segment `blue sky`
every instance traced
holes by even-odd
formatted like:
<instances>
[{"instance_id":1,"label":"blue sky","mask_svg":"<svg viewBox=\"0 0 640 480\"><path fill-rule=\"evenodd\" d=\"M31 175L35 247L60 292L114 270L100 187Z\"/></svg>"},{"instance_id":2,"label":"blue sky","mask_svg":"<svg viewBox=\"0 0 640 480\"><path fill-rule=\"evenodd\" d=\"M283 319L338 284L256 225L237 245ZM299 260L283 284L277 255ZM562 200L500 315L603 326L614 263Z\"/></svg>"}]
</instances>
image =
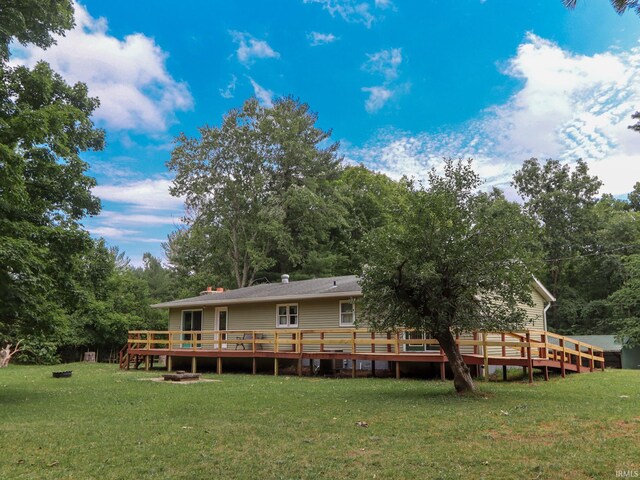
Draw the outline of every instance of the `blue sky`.
<instances>
[{"instance_id":1,"label":"blue sky","mask_svg":"<svg viewBox=\"0 0 640 480\"><path fill-rule=\"evenodd\" d=\"M204 1L173 2L152 0L85 1L76 5L76 27L49 50L14 46L14 62L31 65L43 57L70 82L85 81L102 103L93 120L108 133L105 151L83 154L99 184L94 193L102 199L103 213L84 222L89 231L125 251L137 265L146 251L162 256L161 242L181 223L182 201L167 194L172 177L166 168L174 137L181 132L196 135L198 126L219 124L223 114L254 94L265 105L281 95L296 95L319 114L319 126L332 130L346 162L358 162L396 178L404 174L421 178L429 168L441 166L442 156L471 156L489 185L499 185L513 196L508 183L513 172L527 157L557 158L570 163L582 157L605 183L603 191L622 196L640 179L640 135L627 130L631 113L640 109L640 18L630 12L618 17L606 0L582 1L575 11L564 10L559 0L522 1L508 0L429 1L373 0Z\"/></svg>"}]
</instances>

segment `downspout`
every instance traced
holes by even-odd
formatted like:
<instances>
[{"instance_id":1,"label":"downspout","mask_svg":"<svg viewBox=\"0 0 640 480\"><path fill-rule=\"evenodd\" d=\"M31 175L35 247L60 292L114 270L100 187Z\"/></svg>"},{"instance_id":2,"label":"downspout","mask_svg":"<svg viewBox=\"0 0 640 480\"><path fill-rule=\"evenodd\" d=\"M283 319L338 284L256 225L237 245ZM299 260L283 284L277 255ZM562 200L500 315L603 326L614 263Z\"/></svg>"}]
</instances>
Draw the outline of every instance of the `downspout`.
<instances>
[{"instance_id":1,"label":"downspout","mask_svg":"<svg viewBox=\"0 0 640 480\"><path fill-rule=\"evenodd\" d=\"M548 331L547 324L547 312L550 307L552 303L553 302L548 302L543 311L543 320L544 328L545 332Z\"/></svg>"}]
</instances>

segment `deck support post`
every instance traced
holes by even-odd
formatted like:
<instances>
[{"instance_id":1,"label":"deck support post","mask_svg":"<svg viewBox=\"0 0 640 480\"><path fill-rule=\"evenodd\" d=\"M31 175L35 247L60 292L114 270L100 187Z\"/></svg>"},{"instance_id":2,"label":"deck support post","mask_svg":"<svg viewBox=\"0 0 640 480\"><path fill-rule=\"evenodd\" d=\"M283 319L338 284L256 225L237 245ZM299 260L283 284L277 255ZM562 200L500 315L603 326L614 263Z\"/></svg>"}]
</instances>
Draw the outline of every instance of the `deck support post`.
<instances>
[{"instance_id":1,"label":"deck support post","mask_svg":"<svg viewBox=\"0 0 640 480\"><path fill-rule=\"evenodd\" d=\"M395 363L395 373L396 379L400 379L400 363L401 362L397 361Z\"/></svg>"},{"instance_id":2,"label":"deck support post","mask_svg":"<svg viewBox=\"0 0 640 480\"><path fill-rule=\"evenodd\" d=\"M192 373L196 373L197 369L197 357L193 356L195 357L192 357L191 368Z\"/></svg>"},{"instance_id":3,"label":"deck support post","mask_svg":"<svg viewBox=\"0 0 640 480\"><path fill-rule=\"evenodd\" d=\"M172 370L172 357L171 355L167 355L167 372L171 372Z\"/></svg>"},{"instance_id":4,"label":"deck support post","mask_svg":"<svg viewBox=\"0 0 640 480\"><path fill-rule=\"evenodd\" d=\"M527 331L526 336L527 348L526 346L527 360L528 380L530 384L533 383L533 362L531 352L531 344L530 333L531 332Z\"/></svg>"},{"instance_id":5,"label":"deck support post","mask_svg":"<svg viewBox=\"0 0 640 480\"><path fill-rule=\"evenodd\" d=\"M549 371L548 366L545 365L543 370L544 372L544 380L547 381L549 380Z\"/></svg>"},{"instance_id":6,"label":"deck support post","mask_svg":"<svg viewBox=\"0 0 640 480\"><path fill-rule=\"evenodd\" d=\"M375 360L372 360L371 363L371 367L372 377L374 377L376 376L375 369Z\"/></svg>"},{"instance_id":7,"label":"deck support post","mask_svg":"<svg viewBox=\"0 0 640 480\"><path fill-rule=\"evenodd\" d=\"M503 381L507 381L508 377L508 372L507 365L503 365L502 368L502 377Z\"/></svg>"},{"instance_id":8,"label":"deck support post","mask_svg":"<svg viewBox=\"0 0 640 480\"><path fill-rule=\"evenodd\" d=\"M149 371L149 355L145 355L145 368L144 366L145 371Z\"/></svg>"},{"instance_id":9,"label":"deck support post","mask_svg":"<svg viewBox=\"0 0 640 480\"><path fill-rule=\"evenodd\" d=\"M356 360L354 356L351 360L351 374L352 378L356 378Z\"/></svg>"},{"instance_id":10,"label":"deck support post","mask_svg":"<svg viewBox=\"0 0 640 480\"><path fill-rule=\"evenodd\" d=\"M444 361L440 362L440 375L441 381L445 381L446 380L445 371L445 366L446 366Z\"/></svg>"},{"instance_id":11,"label":"deck support post","mask_svg":"<svg viewBox=\"0 0 640 480\"><path fill-rule=\"evenodd\" d=\"M577 373L581 373L582 363L581 350L579 342L575 345L576 355Z\"/></svg>"},{"instance_id":12,"label":"deck support post","mask_svg":"<svg viewBox=\"0 0 640 480\"><path fill-rule=\"evenodd\" d=\"M593 351L592 347L591 349L590 347L588 350L588 353L590 356L589 360L590 372L593 372L594 368Z\"/></svg>"},{"instance_id":13,"label":"deck support post","mask_svg":"<svg viewBox=\"0 0 640 480\"><path fill-rule=\"evenodd\" d=\"M276 356L274 359L274 376L278 376L278 370L279 364L278 359Z\"/></svg>"},{"instance_id":14,"label":"deck support post","mask_svg":"<svg viewBox=\"0 0 640 480\"><path fill-rule=\"evenodd\" d=\"M297 362L297 374L298 376L302 376L302 357L300 357Z\"/></svg>"},{"instance_id":15,"label":"deck support post","mask_svg":"<svg viewBox=\"0 0 640 480\"><path fill-rule=\"evenodd\" d=\"M560 348L562 349L561 362L561 378L565 378L566 374L565 367L566 352L565 349L564 338L560 338L559 341Z\"/></svg>"},{"instance_id":16,"label":"deck support post","mask_svg":"<svg viewBox=\"0 0 640 480\"><path fill-rule=\"evenodd\" d=\"M222 357L217 357L216 373L219 375L223 374L222 373Z\"/></svg>"},{"instance_id":17,"label":"deck support post","mask_svg":"<svg viewBox=\"0 0 640 480\"><path fill-rule=\"evenodd\" d=\"M257 371L256 359L254 356L252 359L252 374L255 375Z\"/></svg>"}]
</instances>

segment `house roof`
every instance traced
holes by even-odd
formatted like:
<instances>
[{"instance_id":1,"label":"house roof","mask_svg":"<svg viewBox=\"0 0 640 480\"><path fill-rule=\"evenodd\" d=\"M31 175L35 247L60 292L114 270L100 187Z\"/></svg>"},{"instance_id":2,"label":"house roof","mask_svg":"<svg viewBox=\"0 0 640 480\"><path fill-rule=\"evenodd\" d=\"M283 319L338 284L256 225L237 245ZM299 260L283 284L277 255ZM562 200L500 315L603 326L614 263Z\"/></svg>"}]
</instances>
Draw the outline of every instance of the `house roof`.
<instances>
[{"instance_id":1,"label":"house roof","mask_svg":"<svg viewBox=\"0 0 640 480\"><path fill-rule=\"evenodd\" d=\"M594 346L601 348L605 351L612 351L619 352L623 349L623 345L617 342L614 335L571 335L571 338L581 342L587 343Z\"/></svg>"},{"instance_id":2,"label":"house roof","mask_svg":"<svg viewBox=\"0 0 640 480\"><path fill-rule=\"evenodd\" d=\"M358 277L354 275L319 278L307 280L261 284L227 291L206 293L198 296L151 305L155 308L196 307L239 304L244 303L277 302L287 302L308 299L357 297L362 296L362 291L358 281ZM550 302L555 300L552 294L534 277L532 284L533 288L546 300Z\"/></svg>"},{"instance_id":3,"label":"house roof","mask_svg":"<svg viewBox=\"0 0 640 480\"><path fill-rule=\"evenodd\" d=\"M221 292L213 292L194 297L151 305L155 308L190 307L225 305L244 303L253 303L278 301L279 302L295 301L305 299L357 297L363 296L355 275L349 275L297 281L262 284Z\"/></svg>"},{"instance_id":4,"label":"house roof","mask_svg":"<svg viewBox=\"0 0 640 480\"><path fill-rule=\"evenodd\" d=\"M553 302L557 300L535 276L533 278L533 286L536 291L548 302Z\"/></svg>"}]
</instances>

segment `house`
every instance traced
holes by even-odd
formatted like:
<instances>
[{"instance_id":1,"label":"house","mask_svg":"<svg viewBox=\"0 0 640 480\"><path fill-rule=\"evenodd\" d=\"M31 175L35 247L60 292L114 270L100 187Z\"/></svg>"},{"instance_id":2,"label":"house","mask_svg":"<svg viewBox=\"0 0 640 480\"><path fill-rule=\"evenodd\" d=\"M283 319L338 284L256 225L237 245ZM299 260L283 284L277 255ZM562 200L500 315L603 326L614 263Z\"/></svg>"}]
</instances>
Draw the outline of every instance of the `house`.
<instances>
[{"instance_id":1,"label":"house","mask_svg":"<svg viewBox=\"0 0 640 480\"><path fill-rule=\"evenodd\" d=\"M621 342L617 341L615 335L577 335L571 337L576 340L587 343L603 349L605 361L606 365L611 368L634 369L640 369L640 345L632 348L624 346Z\"/></svg>"},{"instance_id":2,"label":"house","mask_svg":"<svg viewBox=\"0 0 640 480\"><path fill-rule=\"evenodd\" d=\"M150 369L156 356L166 357L168 370L191 360L191 370L195 373L199 362L214 362L216 373L222 373L223 367L250 363L254 374L258 366L272 364L274 374L278 376L279 366L297 366L298 375L302 374L303 365L332 362L335 368L350 368L353 377L358 370L395 369L395 376L400 378L401 364L426 364L439 370L440 376L444 380L448 360L435 339L410 331L372 332L359 322L358 300L363 295L356 276L341 276L289 282L289 275L283 275L280 282L229 290L209 288L198 296L152 305L169 311L168 331L130 331L127 345L120 351L120 364L122 368L143 364ZM548 379L548 369L556 369L564 376L566 371L592 371L605 368L600 348L546 331L546 312L554 298L538 280L532 277L531 288L533 306L523 305L529 320L522 332L470 332L459 337L457 341L465 362L488 376L491 368L513 366L524 367L533 382L533 368L541 368Z\"/></svg>"},{"instance_id":3,"label":"house","mask_svg":"<svg viewBox=\"0 0 640 480\"><path fill-rule=\"evenodd\" d=\"M152 307L169 309L169 330L177 331L220 330L312 329L352 328L358 323L356 301L363 295L355 275L296 281L289 281L289 275L282 275L281 282L257 285L232 290L212 289L202 292L199 296L157 304ZM546 311L554 298L535 277L532 282L533 306L522 305L530 320L527 329L546 330Z\"/></svg>"}]
</instances>

